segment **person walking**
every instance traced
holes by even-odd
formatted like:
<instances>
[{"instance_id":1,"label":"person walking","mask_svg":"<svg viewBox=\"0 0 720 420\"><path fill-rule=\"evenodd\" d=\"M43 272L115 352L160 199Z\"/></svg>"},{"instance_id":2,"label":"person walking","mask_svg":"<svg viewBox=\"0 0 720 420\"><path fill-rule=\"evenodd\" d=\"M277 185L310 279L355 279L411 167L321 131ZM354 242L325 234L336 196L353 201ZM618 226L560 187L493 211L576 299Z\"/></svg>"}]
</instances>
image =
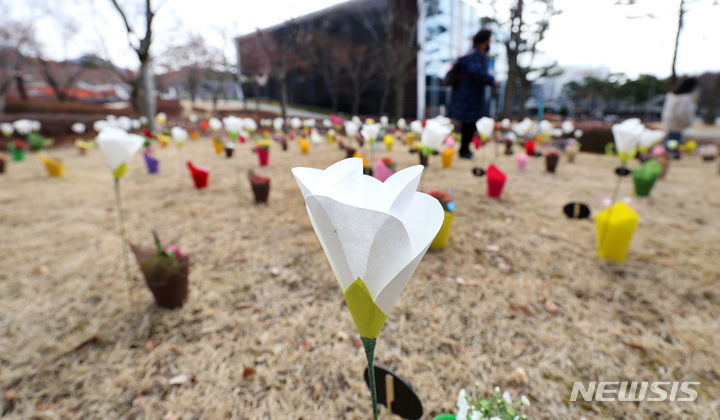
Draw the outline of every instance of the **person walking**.
<instances>
[{"instance_id":1,"label":"person walking","mask_svg":"<svg viewBox=\"0 0 720 420\"><path fill-rule=\"evenodd\" d=\"M460 158L473 159L473 154L470 150L470 144L475 133L477 120L486 115L485 92L485 86L497 86L497 82L488 71L487 55L491 41L491 32L486 29L481 29L472 38L473 48L465 55L459 58L451 72L455 71L448 114L449 117L459 123L461 127L461 147L459 153Z\"/></svg>"},{"instance_id":2,"label":"person walking","mask_svg":"<svg viewBox=\"0 0 720 420\"><path fill-rule=\"evenodd\" d=\"M696 77L690 77L682 80L670 89L669 93L666 96L662 112L662 122L665 128L669 132L665 142L665 149L677 159L680 157L678 150L678 146L682 143L682 131L692 125L696 112L698 97L696 90L698 82Z\"/></svg>"}]
</instances>

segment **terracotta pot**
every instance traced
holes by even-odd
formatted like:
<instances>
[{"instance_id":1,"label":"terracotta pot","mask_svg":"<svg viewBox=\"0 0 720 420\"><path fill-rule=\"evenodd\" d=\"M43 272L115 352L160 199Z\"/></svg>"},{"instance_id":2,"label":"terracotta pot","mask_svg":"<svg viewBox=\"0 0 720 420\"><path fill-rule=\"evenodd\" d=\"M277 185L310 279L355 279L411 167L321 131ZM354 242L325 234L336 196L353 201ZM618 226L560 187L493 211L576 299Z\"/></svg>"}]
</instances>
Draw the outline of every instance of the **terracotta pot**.
<instances>
[{"instance_id":1,"label":"terracotta pot","mask_svg":"<svg viewBox=\"0 0 720 420\"><path fill-rule=\"evenodd\" d=\"M266 177L258 176L250 172L249 174L249 178L254 197L254 203L259 204L267 203L269 194L270 186L270 178Z\"/></svg>"},{"instance_id":2,"label":"terracotta pot","mask_svg":"<svg viewBox=\"0 0 720 420\"><path fill-rule=\"evenodd\" d=\"M506 140L505 143L505 152L504 150L505 155L513 155L513 142L509 140Z\"/></svg>"},{"instance_id":3,"label":"terracotta pot","mask_svg":"<svg viewBox=\"0 0 720 420\"><path fill-rule=\"evenodd\" d=\"M550 173L555 173L558 163L559 159L559 155L555 153L549 153L545 155L546 170Z\"/></svg>"},{"instance_id":4,"label":"terracotta pot","mask_svg":"<svg viewBox=\"0 0 720 420\"><path fill-rule=\"evenodd\" d=\"M152 249L145 249L131 243L130 246L139 264L147 285L154 297L156 304L161 307L171 309L182 307L188 297L189 257L185 255L176 259L170 257L158 256L156 250Z\"/></svg>"}]
</instances>

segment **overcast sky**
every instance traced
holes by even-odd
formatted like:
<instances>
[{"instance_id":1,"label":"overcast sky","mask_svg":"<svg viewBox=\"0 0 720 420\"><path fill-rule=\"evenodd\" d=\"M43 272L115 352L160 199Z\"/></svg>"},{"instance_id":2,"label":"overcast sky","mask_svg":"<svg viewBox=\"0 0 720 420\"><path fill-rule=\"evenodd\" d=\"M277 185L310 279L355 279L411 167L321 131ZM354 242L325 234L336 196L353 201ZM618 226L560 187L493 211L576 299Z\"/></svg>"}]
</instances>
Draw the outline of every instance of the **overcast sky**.
<instances>
[{"instance_id":1,"label":"overcast sky","mask_svg":"<svg viewBox=\"0 0 720 420\"><path fill-rule=\"evenodd\" d=\"M639 0L637 6L614 6L615 0L555 0L556 7L563 12L554 17L541 47L548 56L558 60L560 65L606 66L613 72L623 72L632 77L644 72L666 77L670 72L679 0ZM110 0L0 0L0 21L8 18L33 19L37 33L49 56L59 59L102 49L116 62L125 66L136 67L137 61L130 49L121 20L112 8ZM225 49L234 60L232 37L342 2L334 0L152 0L161 5L154 28L156 34L154 52L161 53L168 44L179 42L190 33L202 34L212 44ZM680 43L677 68L680 74L697 73L708 70L720 71L720 5L713 6L714 0L696 0L689 4ZM128 13L142 29L141 0L118 0L128 8ZM54 19L47 17L48 11L65 16L74 23L75 35L61 29ZM506 12L508 0L499 0L499 9ZM489 13L483 7L479 6L481 13Z\"/></svg>"}]
</instances>

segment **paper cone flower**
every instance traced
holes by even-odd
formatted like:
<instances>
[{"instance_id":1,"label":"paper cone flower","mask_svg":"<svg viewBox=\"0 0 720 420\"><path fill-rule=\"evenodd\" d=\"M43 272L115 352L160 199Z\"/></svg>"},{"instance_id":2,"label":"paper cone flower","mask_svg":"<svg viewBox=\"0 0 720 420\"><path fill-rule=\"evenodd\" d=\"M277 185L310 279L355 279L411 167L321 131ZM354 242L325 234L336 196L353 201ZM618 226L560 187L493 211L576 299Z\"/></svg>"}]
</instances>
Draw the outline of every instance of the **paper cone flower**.
<instances>
[{"instance_id":1,"label":"paper cone flower","mask_svg":"<svg viewBox=\"0 0 720 420\"><path fill-rule=\"evenodd\" d=\"M454 215L455 203L447 193L440 191L431 191L427 193L436 198L442 206L444 211L444 218L440 229L431 243L430 248L434 250L441 250L447 247L449 240L452 222L454 219Z\"/></svg>"},{"instance_id":2,"label":"paper cone flower","mask_svg":"<svg viewBox=\"0 0 720 420\"><path fill-rule=\"evenodd\" d=\"M149 174L157 174L159 171L159 160L153 157L146 151L143 155L145 160L148 173Z\"/></svg>"},{"instance_id":3,"label":"paper cone flower","mask_svg":"<svg viewBox=\"0 0 720 420\"><path fill-rule=\"evenodd\" d=\"M420 134L423 132L423 125L422 121L417 120L410 122L410 129L413 133Z\"/></svg>"},{"instance_id":4,"label":"paper cone flower","mask_svg":"<svg viewBox=\"0 0 720 420\"><path fill-rule=\"evenodd\" d=\"M519 170L524 170L526 167L529 158L527 154L525 154L522 153L515 156L517 168Z\"/></svg>"},{"instance_id":5,"label":"paper cone flower","mask_svg":"<svg viewBox=\"0 0 720 420\"><path fill-rule=\"evenodd\" d=\"M451 167L454 154L454 150L452 148L448 148L443 151L441 155L442 167L445 168L449 168Z\"/></svg>"},{"instance_id":6,"label":"paper cone flower","mask_svg":"<svg viewBox=\"0 0 720 420\"><path fill-rule=\"evenodd\" d=\"M65 165L59 160L48 157L41 153L39 156L42 162L43 162L50 177L60 177L64 176L65 170Z\"/></svg>"},{"instance_id":7,"label":"paper cone flower","mask_svg":"<svg viewBox=\"0 0 720 420\"><path fill-rule=\"evenodd\" d=\"M317 145L321 144L322 140L322 136L319 134L317 130L313 128L310 132L310 140L312 144Z\"/></svg>"},{"instance_id":8,"label":"paper cone flower","mask_svg":"<svg viewBox=\"0 0 720 420\"><path fill-rule=\"evenodd\" d=\"M156 115L155 120L160 124L165 124L167 121L167 115L163 112L161 112Z\"/></svg>"},{"instance_id":9,"label":"paper cone flower","mask_svg":"<svg viewBox=\"0 0 720 420\"><path fill-rule=\"evenodd\" d=\"M535 153L535 142L532 140L526 140L524 147L525 147L526 154L529 156L533 156Z\"/></svg>"},{"instance_id":10,"label":"paper cone flower","mask_svg":"<svg viewBox=\"0 0 720 420\"><path fill-rule=\"evenodd\" d=\"M540 133L545 139L549 138L552 133L553 129L553 127L552 123L548 120L541 120L539 124L539 129Z\"/></svg>"},{"instance_id":11,"label":"paper cone flower","mask_svg":"<svg viewBox=\"0 0 720 420\"><path fill-rule=\"evenodd\" d=\"M21 119L13 122L13 126L15 131L22 136L26 136L32 132L36 126L32 120L25 119Z\"/></svg>"},{"instance_id":12,"label":"paper cone flower","mask_svg":"<svg viewBox=\"0 0 720 420\"><path fill-rule=\"evenodd\" d=\"M144 143L143 137L134 134L130 134L120 128L110 127L106 127L100 132L96 138L96 142L111 170L115 179L119 179L127 172L129 163L134 155Z\"/></svg>"},{"instance_id":13,"label":"paper cone flower","mask_svg":"<svg viewBox=\"0 0 720 420\"><path fill-rule=\"evenodd\" d=\"M3 136L8 137L9 137L13 134L14 130L14 128L13 124L5 122L0 124L0 132L2 132Z\"/></svg>"},{"instance_id":14,"label":"paper cone flower","mask_svg":"<svg viewBox=\"0 0 720 420\"><path fill-rule=\"evenodd\" d=\"M437 119L431 119L427 121L422 133L421 140L423 147L432 150L437 150L442 144L446 138L452 131L452 127Z\"/></svg>"},{"instance_id":15,"label":"paper cone flower","mask_svg":"<svg viewBox=\"0 0 720 420\"><path fill-rule=\"evenodd\" d=\"M526 118L521 121L517 123L513 126L513 130L519 137L524 138L530 135L534 128L534 122L527 118Z\"/></svg>"},{"instance_id":16,"label":"paper cone flower","mask_svg":"<svg viewBox=\"0 0 720 420\"><path fill-rule=\"evenodd\" d=\"M310 144L302 137L300 137L298 141L300 148L302 154L308 154L309 152Z\"/></svg>"},{"instance_id":17,"label":"paper cone flower","mask_svg":"<svg viewBox=\"0 0 720 420\"><path fill-rule=\"evenodd\" d=\"M74 133L79 135L84 133L86 128L84 124L80 122L75 122L77 123L72 124L71 129Z\"/></svg>"},{"instance_id":18,"label":"paper cone flower","mask_svg":"<svg viewBox=\"0 0 720 420\"><path fill-rule=\"evenodd\" d=\"M302 120L301 122L300 118L292 118L290 121L290 125L292 129L297 130L301 128L302 126Z\"/></svg>"},{"instance_id":19,"label":"paper cone flower","mask_svg":"<svg viewBox=\"0 0 720 420\"><path fill-rule=\"evenodd\" d=\"M666 134L661 130L656 130L644 129L638 138L638 148L641 152L645 153L649 151L654 145L662 141Z\"/></svg>"},{"instance_id":20,"label":"paper cone flower","mask_svg":"<svg viewBox=\"0 0 720 420\"><path fill-rule=\"evenodd\" d=\"M374 166L374 175L379 181L383 182L395 173L394 164L392 164L393 168L388 164L386 159L390 158L384 158L377 161ZM392 162L392 160L389 161Z\"/></svg>"},{"instance_id":21,"label":"paper cone flower","mask_svg":"<svg viewBox=\"0 0 720 420\"><path fill-rule=\"evenodd\" d=\"M334 144L335 142L335 130L331 128L327 131L326 136L327 142L330 144Z\"/></svg>"},{"instance_id":22,"label":"paper cone flower","mask_svg":"<svg viewBox=\"0 0 720 420\"><path fill-rule=\"evenodd\" d=\"M251 118L244 118L242 121L242 125L243 129L251 133L256 132L258 128L258 126L255 120Z\"/></svg>"},{"instance_id":23,"label":"paper cone flower","mask_svg":"<svg viewBox=\"0 0 720 420\"><path fill-rule=\"evenodd\" d=\"M568 135L572 133L575 129L573 122L570 120L565 120L561 125L561 129L564 134Z\"/></svg>"},{"instance_id":24,"label":"paper cone flower","mask_svg":"<svg viewBox=\"0 0 720 420\"><path fill-rule=\"evenodd\" d=\"M226 158L232 158L235 149L235 145L231 143L224 145L224 150Z\"/></svg>"},{"instance_id":25,"label":"paper cone flower","mask_svg":"<svg viewBox=\"0 0 720 420\"><path fill-rule=\"evenodd\" d=\"M160 250L146 249L131 243L130 246L143 274L147 285L151 291L157 305L161 307L170 309L182 307L188 296L188 283L190 262L188 255L182 255L178 247L168 247Z\"/></svg>"},{"instance_id":26,"label":"paper cone flower","mask_svg":"<svg viewBox=\"0 0 720 420\"><path fill-rule=\"evenodd\" d=\"M392 151L394 143L394 139L392 135L388 134L386 134L383 139L384 142L388 151Z\"/></svg>"},{"instance_id":27,"label":"paper cone flower","mask_svg":"<svg viewBox=\"0 0 720 420\"><path fill-rule=\"evenodd\" d=\"M622 123L613 125L612 130L615 144L615 148L620 158L623 163L627 162L634 157L637 150L639 139L645 129L640 120L636 118L632 118L624 121Z\"/></svg>"},{"instance_id":28,"label":"paper cone flower","mask_svg":"<svg viewBox=\"0 0 720 420\"><path fill-rule=\"evenodd\" d=\"M358 159L345 159L323 170L308 168L293 168L292 172L305 199L309 217L342 291L358 331L362 337L373 339L378 336L393 306L440 228L444 218L442 207L434 197L416 191L422 172L422 166L415 166L399 171L383 183L374 178L363 175L362 161Z\"/></svg>"},{"instance_id":29,"label":"paper cone flower","mask_svg":"<svg viewBox=\"0 0 720 420\"><path fill-rule=\"evenodd\" d=\"M218 132L218 131L222 130L223 126L222 122L218 119L213 117L208 121L208 125L210 129L214 132Z\"/></svg>"},{"instance_id":30,"label":"paper cone flower","mask_svg":"<svg viewBox=\"0 0 720 420\"><path fill-rule=\"evenodd\" d=\"M492 133L495 125L494 119L487 117L481 117L476 123L476 128L483 140L487 140Z\"/></svg>"},{"instance_id":31,"label":"paper cone flower","mask_svg":"<svg viewBox=\"0 0 720 420\"><path fill-rule=\"evenodd\" d=\"M161 146L161 147L165 148L169 146L171 139L168 135L161 133L157 133L157 138Z\"/></svg>"},{"instance_id":32,"label":"paper cone flower","mask_svg":"<svg viewBox=\"0 0 720 420\"><path fill-rule=\"evenodd\" d=\"M178 146L178 147L182 147L183 145L187 140L189 136L188 132L184 129L180 127L173 127L171 130L171 136L173 140Z\"/></svg>"},{"instance_id":33,"label":"paper cone flower","mask_svg":"<svg viewBox=\"0 0 720 420\"><path fill-rule=\"evenodd\" d=\"M648 197L656 181L661 175L663 171L663 167L655 159L650 159L637 168L632 171L636 195L640 197Z\"/></svg>"},{"instance_id":34,"label":"paper cone flower","mask_svg":"<svg viewBox=\"0 0 720 420\"><path fill-rule=\"evenodd\" d=\"M86 154L86 152L94 146L94 142L92 141L86 141L79 139L78 139L74 142L74 146L79 150L82 155Z\"/></svg>"},{"instance_id":35,"label":"paper cone flower","mask_svg":"<svg viewBox=\"0 0 720 420\"><path fill-rule=\"evenodd\" d=\"M378 123L374 123L372 124L365 124L360 131L363 138L365 140L372 146L376 141L381 129L381 125Z\"/></svg>"},{"instance_id":36,"label":"paper cone flower","mask_svg":"<svg viewBox=\"0 0 720 420\"><path fill-rule=\"evenodd\" d=\"M595 221L596 227L596 241L598 249L598 257L606 259L613 262L620 262L625 261L632 237L639 220L638 215L629 207L624 202L620 201L614 204L609 208L604 210L597 214Z\"/></svg>"},{"instance_id":37,"label":"paper cone flower","mask_svg":"<svg viewBox=\"0 0 720 420\"><path fill-rule=\"evenodd\" d=\"M400 118L396 123L397 130L398 129L404 132L407 127L407 124L405 119L404 118Z\"/></svg>"},{"instance_id":38,"label":"paper cone flower","mask_svg":"<svg viewBox=\"0 0 720 420\"><path fill-rule=\"evenodd\" d=\"M487 183L487 193L489 197L496 198L500 198L506 179L506 175L498 168L492 164L488 168L486 173Z\"/></svg>"},{"instance_id":39,"label":"paper cone flower","mask_svg":"<svg viewBox=\"0 0 720 420\"><path fill-rule=\"evenodd\" d=\"M192 179L193 177L194 184L197 189L202 189L208 187L209 173L209 169L207 168L194 166L190 161L187 161L187 165L191 173Z\"/></svg>"},{"instance_id":40,"label":"paper cone flower","mask_svg":"<svg viewBox=\"0 0 720 420\"><path fill-rule=\"evenodd\" d=\"M256 152L258 157L259 163L261 167L267 166L269 162L269 157L270 155L269 148L272 142L268 140L261 140L256 142Z\"/></svg>"},{"instance_id":41,"label":"paper cone flower","mask_svg":"<svg viewBox=\"0 0 720 420\"><path fill-rule=\"evenodd\" d=\"M347 137L351 139L355 137L359 129L359 128L358 124L353 121L345 121L344 126L345 132Z\"/></svg>"}]
</instances>

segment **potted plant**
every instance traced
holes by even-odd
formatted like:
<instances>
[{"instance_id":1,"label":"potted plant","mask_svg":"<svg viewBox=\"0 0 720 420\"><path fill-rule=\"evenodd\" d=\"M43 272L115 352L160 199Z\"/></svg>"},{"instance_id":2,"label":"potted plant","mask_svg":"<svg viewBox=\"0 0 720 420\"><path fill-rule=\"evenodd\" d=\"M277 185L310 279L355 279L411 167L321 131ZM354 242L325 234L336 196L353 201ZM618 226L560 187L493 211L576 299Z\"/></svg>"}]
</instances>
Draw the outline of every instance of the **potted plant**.
<instances>
[{"instance_id":1,"label":"potted plant","mask_svg":"<svg viewBox=\"0 0 720 420\"><path fill-rule=\"evenodd\" d=\"M454 155L454 150L448 146L441 154L442 167L445 168L450 168L452 164L452 160Z\"/></svg>"},{"instance_id":2,"label":"potted plant","mask_svg":"<svg viewBox=\"0 0 720 420\"><path fill-rule=\"evenodd\" d=\"M25 156L25 152L26 144L23 140L16 140L7 144L8 150L10 151L13 161L19 162L24 160Z\"/></svg>"},{"instance_id":3,"label":"potted plant","mask_svg":"<svg viewBox=\"0 0 720 420\"><path fill-rule=\"evenodd\" d=\"M396 172L395 163L392 159L388 157L384 157L377 161L374 166L374 176L382 182L384 182L388 178Z\"/></svg>"},{"instance_id":4,"label":"potted plant","mask_svg":"<svg viewBox=\"0 0 720 420\"><path fill-rule=\"evenodd\" d=\"M545 155L546 171L550 173L555 173L559 160L560 152L556 149L552 148L547 151Z\"/></svg>"},{"instance_id":5,"label":"potted plant","mask_svg":"<svg viewBox=\"0 0 720 420\"><path fill-rule=\"evenodd\" d=\"M656 181L661 175L663 168L656 160L650 159L637 168L632 171L635 190L636 195L639 197L648 197Z\"/></svg>"},{"instance_id":6,"label":"potted plant","mask_svg":"<svg viewBox=\"0 0 720 420\"><path fill-rule=\"evenodd\" d=\"M260 167L264 167L267 166L269 162L269 149L272 141L265 139L256 141L256 151L258 158Z\"/></svg>"},{"instance_id":7,"label":"potted plant","mask_svg":"<svg viewBox=\"0 0 720 420\"><path fill-rule=\"evenodd\" d=\"M148 174L157 174L159 171L159 160L151 155L153 148L147 146L143 153L143 156L145 161Z\"/></svg>"},{"instance_id":8,"label":"potted plant","mask_svg":"<svg viewBox=\"0 0 720 420\"><path fill-rule=\"evenodd\" d=\"M248 171L248 176L254 196L254 200L256 204L260 204L267 203L270 187L270 178L256 175L252 170Z\"/></svg>"},{"instance_id":9,"label":"potted plant","mask_svg":"<svg viewBox=\"0 0 720 420\"><path fill-rule=\"evenodd\" d=\"M440 191L431 191L427 193L438 200L442 206L444 211L444 219L440 229L431 243L430 248L436 250L442 250L448 245L452 222L454 218L454 213L455 203L448 193Z\"/></svg>"},{"instance_id":10,"label":"potted plant","mask_svg":"<svg viewBox=\"0 0 720 420\"><path fill-rule=\"evenodd\" d=\"M197 189L202 189L208 187L209 173L209 169L207 168L194 166L190 161L187 161L187 165L191 173L194 183L194 184Z\"/></svg>"},{"instance_id":11,"label":"potted plant","mask_svg":"<svg viewBox=\"0 0 720 420\"><path fill-rule=\"evenodd\" d=\"M148 287L152 293L157 305L163 308L172 309L182 307L188 297L188 282L190 261L188 255L183 255L180 247L162 245L155 231L153 231L156 246L155 249L146 249L131 243L130 246L137 260Z\"/></svg>"},{"instance_id":12,"label":"potted plant","mask_svg":"<svg viewBox=\"0 0 720 420\"><path fill-rule=\"evenodd\" d=\"M506 175L498 168L493 164L488 167L486 174L487 182L487 194L492 198L500 198L506 179Z\"/></svg>"}]
</instances>

